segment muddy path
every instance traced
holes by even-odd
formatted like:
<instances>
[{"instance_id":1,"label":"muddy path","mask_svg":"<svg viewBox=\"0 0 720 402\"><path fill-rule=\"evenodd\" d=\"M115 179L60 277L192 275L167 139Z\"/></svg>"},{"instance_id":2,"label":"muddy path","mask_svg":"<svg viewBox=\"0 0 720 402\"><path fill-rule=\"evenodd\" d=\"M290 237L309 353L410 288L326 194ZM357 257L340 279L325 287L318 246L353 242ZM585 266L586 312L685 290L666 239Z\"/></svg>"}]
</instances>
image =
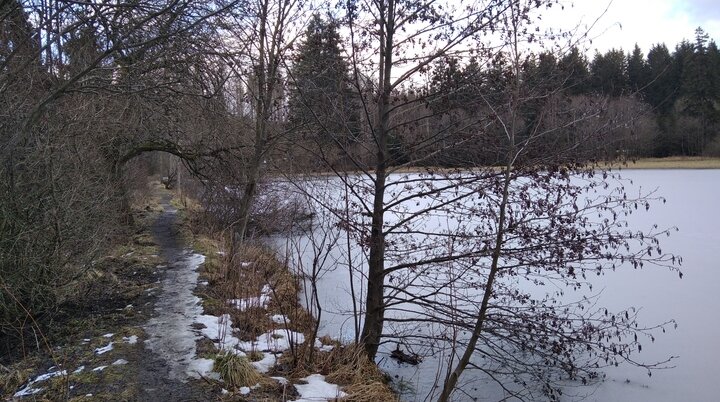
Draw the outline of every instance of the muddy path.
<instances>
[{"instance_id":1,"label":"muddy path","mask_svg":"<svg viewBox=\"0 0 720 402\"><path fill-rule=\"evenodd\" d=\"M158 267L161 277L157 287L157 298L154 304L154 314L142 327L148 337L143 344L145 349L138 362L137 381L139 400L154 401L202 401L212 399L213 390L193 372L196 351L195 344L198 335L187 323L203 311L199 300L193 293L198 277L196 268L205 259L187 249L180 238L178 226L177 210L170 205L171 194L165 192L161 199L162 212L152 225L151 232L164 263Z\"/></svg>"},{"instance_id":2,"label":"muddy path","mask_svg":"<svg viewBox=\"0 0 720 402\"><path fill-rule=\"evenodd\" d=\"M12 365L0 372L0 400L103 401L199 401L217 400L222 393L219 383L210 379L213 353L204 351L205 359L197 357L196 341L203 339L193 322L203 312L199 298L193 294L198 282L198 268L205 258L189 250L179 230L180 224L178 214L171 204L172 194L157 183L152 186L152 194L142 207L133 212L138 226L133 227L127 243L117 244L104 256L100 257L91 272L76 285L77 293L58 307L54 325L43 334L47 347L23 349L26 356L10 361Z\"/></svg>"}]
</instances>

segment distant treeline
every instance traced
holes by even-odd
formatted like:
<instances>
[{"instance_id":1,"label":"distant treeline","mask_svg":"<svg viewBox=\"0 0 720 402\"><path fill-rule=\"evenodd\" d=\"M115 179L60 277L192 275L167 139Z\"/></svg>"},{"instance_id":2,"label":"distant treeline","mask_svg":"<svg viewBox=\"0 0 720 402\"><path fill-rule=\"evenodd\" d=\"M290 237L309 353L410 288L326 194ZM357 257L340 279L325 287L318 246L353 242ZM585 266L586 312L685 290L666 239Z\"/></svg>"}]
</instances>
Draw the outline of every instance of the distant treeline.
<instances>
[{"instance_id":1,"label":"distant treeline","mask_svg":"<svg viewBox=\"0 0 720 402\"><path fill-rule=\"evenodd\" d=\"M720 53L717 44L699 27L695 33L695 42L681 41L671 52L666 44L655 44L646 56L638 46L628 53L621 49L611 49L604 53L596 52L591 60L575 47L562 54L545 52L527 57L520 71L524 85L524 108L528 130L534 129L532 119L542 115L544 119L562 119L562 115L578 108L583 103L601 106L609 129L618 130L618 143L614 143L605 153L620 152L628 156L661 157L676 155L705 155L720 156L720 80ZM486 100L498 104L497 99L510 91L514 73L507 55L498 53L490 67L481 67L472 61L468 64L453 60L446 60L435 68L432 86L437 93L455 87L444 100L460 105L481 104L475 98L481 93ZM548 108L550 98L555 98L554 106Z\"/></svg>"},{"instance_id":2,"label":"distant treeline","mask_svg":"<svg viewBox=\"0 0 720 402\"><path fill-rule=\"evenodd\" d=\"M566 78L565 86L571 94L602 95L616 98L627 97L637 98L651 107L650 112L657 122L657 132L652 142L643 149L635 149L636 153L644 156L697 155L705 154L720 155L720 142L717 136L720 118L720 52L717 46L702 29L698 27L694 42L682 41L671 52L665 44L653 45L646 57L637 44L631 53L626 53L621 49L612 49L603 54L597 52L590 63L575 50L558 61L550 55L540 55L537 70L550 81L554 75L561 79Z\"/></svg>"},{"instance_id":3,"label":"distant treeline","mask_svg":"<svg viewBox=\"0 0 720 402\"><path fill-rule=\"evenodd\" d=\"M615 49L589 57L577 48L519 55L511 50L476 49L470 53L446 55L427 67L426 82L394 89L391 101L395 115L390 137L391 164L398 165L469 166L475 164L492 164L501 159L506 147L503 123L511 121L531 144L522 157L533 158L558 147L572 144L583 159L605 159L619 157L661 157L677 155L720 155L720 50L702 29L697 28L694 42L682 41L671 52L666 44L655 44L646 56L637 45L631 52ZM342 42L335 23L315 16L294 58L287 90L288 112L278 118L291 134L288 152L303 161L300 143L307 141L341 148L335 163L342 163L344 153L357 161L371 162L375 155L366 153L367 141L372 141L373 120L360 125L363 113L374 107L357 99L375 92L373 78L353 78L342 52Z\"/></svg>"}]
</instances>

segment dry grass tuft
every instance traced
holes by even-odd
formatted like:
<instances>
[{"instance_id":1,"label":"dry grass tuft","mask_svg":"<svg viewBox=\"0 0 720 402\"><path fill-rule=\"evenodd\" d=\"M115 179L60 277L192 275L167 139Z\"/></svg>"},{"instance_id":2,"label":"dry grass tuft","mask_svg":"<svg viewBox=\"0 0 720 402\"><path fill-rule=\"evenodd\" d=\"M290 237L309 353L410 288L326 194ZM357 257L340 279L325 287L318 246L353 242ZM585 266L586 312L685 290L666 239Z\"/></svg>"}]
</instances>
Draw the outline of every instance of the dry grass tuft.
<instances>
[{"instance_id":1,"label":"dry grass tuft","mask_svg":"<svg viewBox=\"0 0 720 402\"><path fill-rule=\"evenodd\" d=\"M247 356L250 361L253 362L261 361L264 357L264 355L262 352L256 351L252 351L247 353Z\"/></svg>"},{"instance_id":2,"label":"dry grass tuft","mask_svg":"<svg viewBox=\"0 0 720 402\"><path fill-rule=\"evenodd\" d=\"M333 383L340 385L346 385L369 384L375 382L383 382L385 377L375 364L369 360L361 346L354 344L336 348L326 354L319 353L317 357L318 363L322 367L321 371L328 373L326 377L327 381Z\"/></svg>"},{"instance_id":3,"label":"dry grass tuft","mask_svg":"<svg viewBox=\"0 0 720 402\"><path fill-rule=\"evenodd\" d=\"M6 369L8 371L0 371L0 397L2 397L5 392L11 392L19 388L29 377L31 370L24 370L26 371ZM4 368L2 365L0 368Z\"/></svg>"},{"instance_id":4,"label":"dry grass tuft","mask_svg":"<svg viewBox=\"0 0 720 402\"><path fill-rule=\"evenodd\" d=\"M228 386L235 388L246 386L248 387L253 386L261 381L262 375L257 372L247 358L229 352L217 354L215 361L214 370L217 371Z\"/></svg>"},{"instance_id":5,"label":"dry grass tuft","mask_svg":"<svg viewBox=\"0 0 720 402\"><path fill-rule=\"evenodd\" d=\"M399 401L399 397L394 393L391 390L385 383L377 381L372 382L353 384L344 388L344 391L349 395L341 399L341 401L348 402L390 402Z\"/></svg>"}]
</instances>

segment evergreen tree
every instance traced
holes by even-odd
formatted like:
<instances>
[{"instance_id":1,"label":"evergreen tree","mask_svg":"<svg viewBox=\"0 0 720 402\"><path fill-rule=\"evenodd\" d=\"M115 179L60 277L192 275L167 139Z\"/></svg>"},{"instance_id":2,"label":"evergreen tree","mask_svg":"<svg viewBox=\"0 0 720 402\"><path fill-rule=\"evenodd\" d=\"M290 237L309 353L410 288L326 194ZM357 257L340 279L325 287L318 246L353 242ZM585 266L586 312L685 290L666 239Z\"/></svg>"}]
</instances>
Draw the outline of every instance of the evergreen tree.
<instances>
[{"instance_id":1,"label":"evergreen tree","mask_svg":"<svg viewBox=\"0 0 720 402\"><path fill-rule=\"evenodd\" d=\"M573 47L570 51L561 58L558 63L559 77L565 81L564 86L568 94L574 95L587 93L589 89L589 71L587 58L581 53L577 47Z\"/></svg>"},{"instance_id":2,"label":"evergreen tree","mask_svg":"<svg viewBox=\"0 0 720 402\"><path fill-rule=\"evenodd\" d=\"M676 87L675 69L673 64L673 58L665 44L657 44L652 47L648 54L647 61L648 84L644 90L645 100L658 111L659 114L667 114L673 106Z\"/></svg>"},{"instance_id":3,"label":"evergreen tree","mask_svg":"<svg viewBox=\"0 0 720 402\"><path fill-rule=\"evenodd\" d=\"M699 124L699 131L690 133L688 148L691 154L699 154L711 138L711 127L718 117L718 99L715 94L713 73L708 48L708 35L699 27L696 31L696 38L693 51L678 56L682 57L681 86L681 99L678 112L687 117L694 117Z\"/></svg>"},{"instance_id":4,"label":"evergreen tree","mask_svg":"<svg viewBox=\"0 0 720 402\"><path fill-rule=\"evenodd\" d=\"M299 47L292 69L289 108L289 121L306 139L343 146L357 140L359 133L359 123L358 106L348 76L348 64L342 55L341 42L337 23L332 20L326 21L317 14L312 16L305 34L305 39Z\"/></svg>"},{"instance_id":5,"label":"evergreen tree","mask_svg":"<svg viewBox=\"0 0 720 402\"><path fill-rule=\"evenodd\" d=\"M627 71L630 90L636 92L645 87L648 83L648 67L643 54L638 45L636 44L631 55L630 53L627 58Z\"/></svg>"},{"instance_id":6,"label":"evergreen tree","mask_svg":"<svg viewBox=\"0 0 720 402\"><path fill-rule=\"evenodd\" d=\"M591 66L593 88L596 92L611 96L620 96L627 88L628 81L625 55L622 50L611 49L604 54L596 53Z\"/></svg>"},{"instance_id":7,"label":"evergreen tree","mask_svg":"<svg viewBox=\"0 0 720 402\"><path fill-rule=\"evenodd\" d=\"M720 102L720 51L717 45L713 40L708 44L707 55L711 83L712 87L712 92L714 99Z\"/></svg>"}]
</instances>

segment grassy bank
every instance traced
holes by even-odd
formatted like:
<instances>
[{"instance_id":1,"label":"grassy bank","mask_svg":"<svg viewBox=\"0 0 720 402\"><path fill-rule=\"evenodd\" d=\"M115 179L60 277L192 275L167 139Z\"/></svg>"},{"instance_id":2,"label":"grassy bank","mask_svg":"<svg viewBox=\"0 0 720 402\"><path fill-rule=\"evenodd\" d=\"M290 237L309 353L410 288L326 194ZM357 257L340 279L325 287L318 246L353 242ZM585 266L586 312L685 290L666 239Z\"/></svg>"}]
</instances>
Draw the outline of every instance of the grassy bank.
<instances>
[{"instance_id":1,"label":"grassy bank","mask_svg":"<svg viewBox=\"0 0 720 402\"><path fill-rule=\"evenodd\" d=\"M311 376L319 374L330 384L337 385L345 395L340 401L396 401L397 397L391 390L386 377L375 365L366 358L361 348L354 345L344 345L328 337L314 339L316 321L299 302L303 283L283 261L279 260L274 252L261 244L255 243L233 248L227 233L219 233L208 228L201 209L197 203L189 201L183 205L177 204L182 223L181 233L193 248L207 257L200 269L200 278L196 293L201 299L205 313L217 317L228 316L233 324L232 337L237 337L240 342L253 342L273 338L280 342L284 336L293 339L299 333L304 340L276 355L260 347L238 353L237 349L219 349L220 343L204 338L197 342L198 356L215 360L214 371L218 372L222 380L216 385L225 389L224 400L255 401L259 400L282 401L296 399L299 395L295 385L306 385ZM261 368L269 356L272 363Z\"/></svg>"},{"instance_id":2,"label":"grassy bank","mask_svg":"<svg viewBox=\"0 0 720 402\"><path fill-rule=\"evenodd\" d=\"M720 169L720 158L700 157L678 157L654 158L643 158L639 159L634 162L629 162L623 169Z\"/></svg>"},{"instance_id":3,"label":"grassy bank","mask_svg":"<svg viewBox=\"0 0 720 402\"><path fill-rule=\"evenodd\" d=\"M720 169L720 158L714 157L704 157L672 156L674 157L656 158L642 158L624 163L600 163L600 167L616 169L616 168L629 169ZM406 174L427 173L429 172L443 174L448 174L471 171L475 170L480 171L489 167L448 168L427 166L423 167L404 166L402 167L392 167L389 171L393 174ZM331 177L335 177L337 174L333 172L316 172L300 174L297 177L310 180ZM360 175L365 173L360 171L349 171L348 175ZM285 176L277 176L278 179L285 180ZM502 167L494 167L491 169L500 170ZM368 172L372 173L374 170L369 167Z\"/></svg>"}]
</instances>

